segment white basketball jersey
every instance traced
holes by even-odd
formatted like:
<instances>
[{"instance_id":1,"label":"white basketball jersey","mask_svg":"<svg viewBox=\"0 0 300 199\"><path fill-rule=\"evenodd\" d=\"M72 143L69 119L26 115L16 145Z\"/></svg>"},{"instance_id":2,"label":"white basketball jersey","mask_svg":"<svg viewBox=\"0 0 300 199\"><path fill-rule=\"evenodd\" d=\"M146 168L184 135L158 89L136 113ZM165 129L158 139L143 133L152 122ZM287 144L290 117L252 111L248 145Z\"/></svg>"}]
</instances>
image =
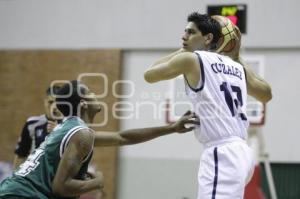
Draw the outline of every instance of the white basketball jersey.
<instances>
[{"instance_id":1,"label":"white basketball jersey","mask_svg":"<svg viewBox=\"0 0 300 199\"><path fill-rule=\"evenodd\" d=\"M193 105L195 113L200 117L201 125L195 129L195 135L200 142L204 143L221 140L227 138L236 136L246 140L247 136L247 129L249 125L246 114L247 91L246 84L245 73L242 65L232 60L231 58L214 53L205 51L195 51L201 65L201 81L198 83L197 88L191 88L186 79L186 89L187 95Z\"/></svg>"}]
</instances>

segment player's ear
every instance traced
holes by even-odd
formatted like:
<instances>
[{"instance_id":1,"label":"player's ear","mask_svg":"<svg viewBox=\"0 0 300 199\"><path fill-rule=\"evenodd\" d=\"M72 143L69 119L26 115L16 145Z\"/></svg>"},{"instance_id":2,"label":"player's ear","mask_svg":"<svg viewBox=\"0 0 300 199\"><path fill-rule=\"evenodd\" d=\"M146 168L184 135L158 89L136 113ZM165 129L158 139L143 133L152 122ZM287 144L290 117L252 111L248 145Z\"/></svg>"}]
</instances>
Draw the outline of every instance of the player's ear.
<instances>
[{"instance_id":1,"label":"player's ear","mask_svg":"<svg viewBox=\"0 0 300 199\"><path fill-rule=\"evenodd\" d=\"M205 44L208 45L210 45L213 40L213 34L211 33L209 33L204 36L205 40Z\"/></svg>"}]
</instances>

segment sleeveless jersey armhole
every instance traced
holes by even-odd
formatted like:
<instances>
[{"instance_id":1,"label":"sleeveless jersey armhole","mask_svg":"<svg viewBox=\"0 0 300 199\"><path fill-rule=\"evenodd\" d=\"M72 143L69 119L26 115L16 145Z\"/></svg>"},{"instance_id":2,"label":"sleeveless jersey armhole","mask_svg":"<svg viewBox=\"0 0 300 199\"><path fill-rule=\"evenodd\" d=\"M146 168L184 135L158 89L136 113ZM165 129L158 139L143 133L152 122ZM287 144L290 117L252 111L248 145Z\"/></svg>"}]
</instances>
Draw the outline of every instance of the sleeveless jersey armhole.
<instances>
[{"instance_id":1,"label":"sleeveless jersey armhole","mask_svg":"<svg viewBox=\"0 0 300 199\"><path fill-rule=\"evenodd\" d=\"M61 158L71 138L74 134L80 130L86 129L90 131L92 131L87 127L81 126L77 126L73 128L67 132L65 136L64 136L62 141L60 145L60 156ZM83 161L84 162L86 161L92 152L93 150L93 146L91 150L89 153ZM93 141L94 143L94 140Z\"/></svg>"},{"instance_id":2,"label":"sleeveless jersey armhole","mask_svg":"<svg viewBox=\"0 0 300 199\"><path fill-rule=\"evenodd\" d=\"M189 83L185 76L184 77L185 80L190 89L195 92L199 92L199 91L203 90L205 82L205 78L204 67L201 57L198 53L194 53L196 54L198 58L199 64L201 75L201 83L198 88L193 88Z\"/></svg>"}]
</instances>

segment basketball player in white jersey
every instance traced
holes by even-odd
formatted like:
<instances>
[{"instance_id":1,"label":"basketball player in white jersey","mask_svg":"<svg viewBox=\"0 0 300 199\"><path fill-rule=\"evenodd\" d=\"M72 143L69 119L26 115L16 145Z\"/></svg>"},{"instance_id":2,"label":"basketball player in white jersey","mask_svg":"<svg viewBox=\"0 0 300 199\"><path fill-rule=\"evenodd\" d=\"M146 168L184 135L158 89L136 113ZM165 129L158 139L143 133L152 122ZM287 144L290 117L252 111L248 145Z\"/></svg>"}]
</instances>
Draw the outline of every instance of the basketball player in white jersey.
<instances>
[{"instance_id":1,"label":"basketball player in white jersey","mask_svg":"<svg viewBox=\"0 0 300 199\"><path fill-rule=\"evenodd\" d=\"M238 49L232 52L236 53L231 57L214 53L213 51L220 36L220 26L215 20L208 16L197 13L193 13L188 16L188 23L182 38L183 42L183 47L179 50L171 54L156 61L144 74L145 80L150 83L171 79L184 74L187 95L194 107L194 110L199 117L201 125L195 129L195 134L198 140L204 144L204 150L200 161L200 165L198 175L198 199L243 199L244 191L244 187L251 178L254 168L254 161L252 152L246 142L248 124L246 110L246 99L248 94L263 102L269 101L272 97L270 86L247 66L240 64Z\"/></svg>"}]
</instances>

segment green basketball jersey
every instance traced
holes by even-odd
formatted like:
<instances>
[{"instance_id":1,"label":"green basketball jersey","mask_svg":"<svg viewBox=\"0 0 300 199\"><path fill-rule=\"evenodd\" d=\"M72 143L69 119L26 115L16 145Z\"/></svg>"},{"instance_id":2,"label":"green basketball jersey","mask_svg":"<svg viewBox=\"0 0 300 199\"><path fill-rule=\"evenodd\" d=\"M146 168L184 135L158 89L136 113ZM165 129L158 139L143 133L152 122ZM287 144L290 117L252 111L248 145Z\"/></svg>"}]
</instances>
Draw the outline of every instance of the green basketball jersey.
<instances>
[{"instance_id":1,"label":"green basketball jersey","mask_svg":"<svg viewBox=\"0 0 300 199\"><path fill-rule=\"evenodd\" d=\"M0 196L7 196L11 195L16 196L21 196L25 198L38 199L45 199L52 198L58 199L63 198L55 196L52 192L52 183L59 164L60 160L69 141L72 136L73 135L80 130L85 129L89 129L85 123L78 117L69 117L56 127L52 133L47 136L45 140L27 159L17 170L15 170L12 176L4 180L0 185ZM92 155L92 151L83 164L75 179L83 179L87 171L88 165Z\"/></svg>"}]
</instances>

